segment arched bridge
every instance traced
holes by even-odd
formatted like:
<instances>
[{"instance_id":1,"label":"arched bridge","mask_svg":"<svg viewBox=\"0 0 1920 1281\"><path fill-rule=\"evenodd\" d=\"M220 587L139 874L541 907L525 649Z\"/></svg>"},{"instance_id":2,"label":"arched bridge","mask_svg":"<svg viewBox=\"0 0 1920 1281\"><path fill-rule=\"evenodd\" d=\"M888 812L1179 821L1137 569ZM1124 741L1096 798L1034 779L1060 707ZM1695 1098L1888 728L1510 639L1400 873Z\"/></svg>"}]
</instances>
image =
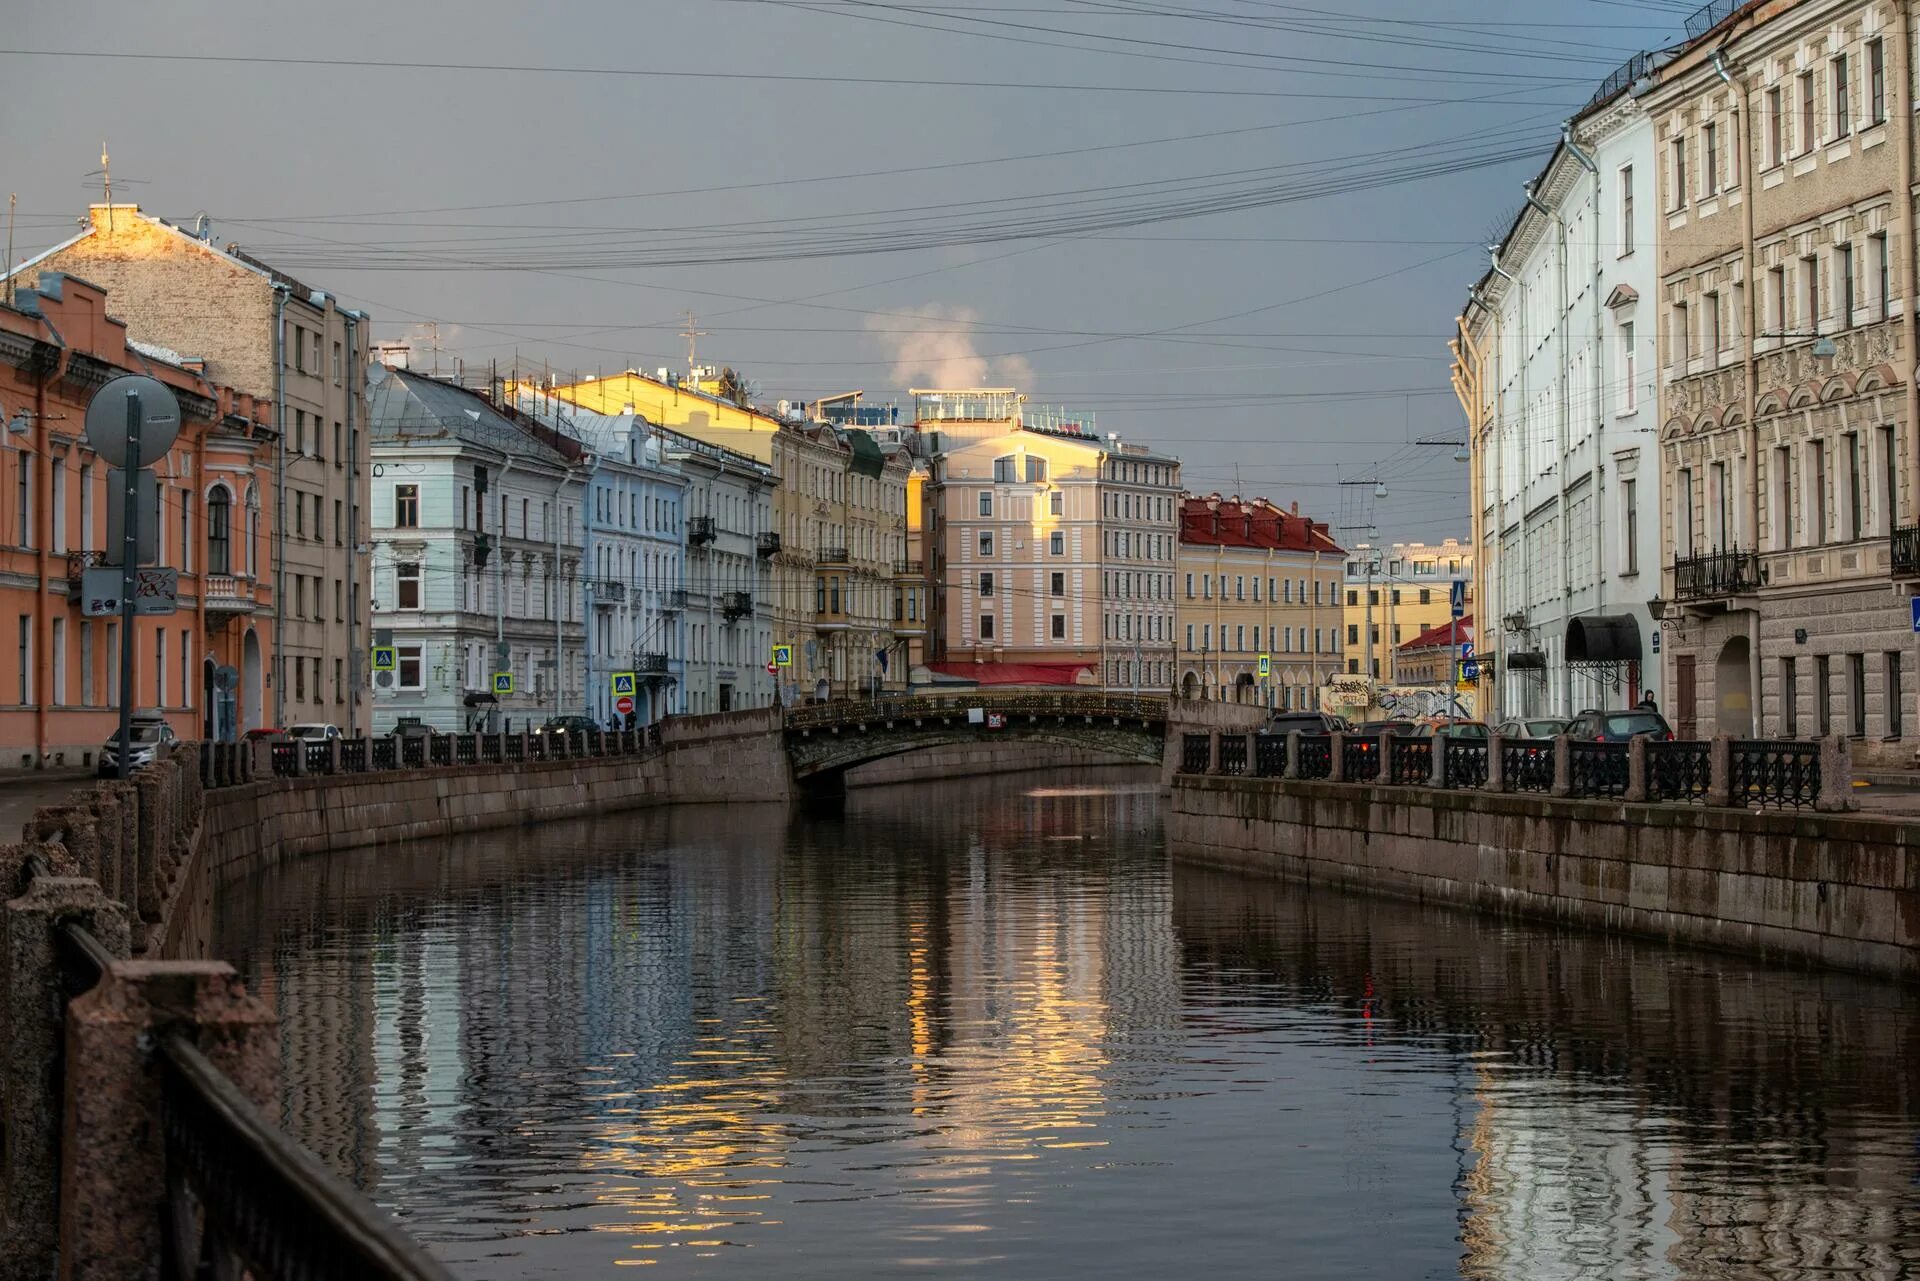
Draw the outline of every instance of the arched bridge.
<instances>
[{"instance_id":1,"label":"arched bridge","mask_svg":"<svg viewBox=\"0 0 1920 1281\"><path fill-rule=\"evenodd\" d=\"M841 790L847 769L872 761L920 749L952 744L1017 742L1054 744L1106 753L1120 759L1158 766L1162 759L1167 711L1166 698L1088 692L1048 694L958 694L830 703L788 709L783 718L784 741L795 781L802 790L819 794Z\"/></svg>"}]
</instances>

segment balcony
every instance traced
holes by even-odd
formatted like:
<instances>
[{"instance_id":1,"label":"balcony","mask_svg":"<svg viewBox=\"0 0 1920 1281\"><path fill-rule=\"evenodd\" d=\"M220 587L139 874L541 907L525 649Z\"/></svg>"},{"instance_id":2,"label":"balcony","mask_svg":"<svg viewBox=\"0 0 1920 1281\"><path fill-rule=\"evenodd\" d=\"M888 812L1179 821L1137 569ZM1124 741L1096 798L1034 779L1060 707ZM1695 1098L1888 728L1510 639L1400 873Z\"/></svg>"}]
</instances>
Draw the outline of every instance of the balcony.
<instances>
[{"instance_id":1,"label":"balcony","mask_svg":"<svg viewBox=\"0 0 1920 1281\"><path fill-rule=\"evenodd\" d=\"M752 593L744 591L729 591L721 595L721 611L727 621L732 622L749 615L753 612Z\"/></svg>"},{"instance_id":2,"label":"balcony","mask_svg":"<svg viewBox=\"0 0 1920 1281\"><path fill-rule=\"evenodd\" d=\"M685 588L664 590L660 594L659 609L664 613L681 613L687 608L687 592Z\"/></svg>"},{"instance_id":3,"label":"balcony","mask_svg":"<svg viewBox=\"0 0 1920 1281\"><path fill-rule=\"evenodd\" d=\"M689 517L687 524L688 542L694 546L703 546L713 542L716 535L714 518L707 516Z\"/></svg>"},{"instance_id":4,"label":"balcony","mask_svg":"<svg viewBox=\"0 0 1920 1281\"><path fill-rule=\"evenodd\" d=\"M82 593L85 571L90 568L100 567L105 564L105 553L100 551L73 551L67 553L66 574L69 598L77 601Z\"/></svg>"},{"instance_id":5,"label":"balcony","mask_svg":"<svg viewBox=\"0 0 1920 1281\"><path fill-rule=\"evenodd\" d=\"M1920 524L1894 528L1890 540L1892 573L1899 577L1920 576Z\"/></svg>"},{"instance_id":6,"label":"balcony","mask_svg":"<svg viewBox=\"0 0 1920 1281\"><path fill-rule=\"evenodd\" d=\"M597 607L609 607L626 601L627 585L621 580L595 580L591 585L594 602Z\"/></svg>"},{"instance_id":7,"label":"balcony","mask_svg":"<svg viewBox=\"0 0 1920 1281\"><path fill-rule=\"evenodd\" d=\"M664 653L639 653L634 657L635 671L642 675L663 675L669 671L669 656Z\"/></svg>"},{"instance_id":8,"label":"balcony","mask_svg":"<svg viewBox=\"0 0 1920 1281\"><path fill-rule=\"evenodd\" d=\"M1707 601L1754 593L1762 584L1762 575L1757 552L1735 550L1679 559L1673 563L1675 601Z\"/></svg>"},{"instance_id":9,"label":"balcony","mask_svg":"<svg viewBox=\"0 0 1920 1281\"><path fill-rule=\"evenodd\" d=\"M849 564L849 549L843 546L838 547L821 547L816 560L816 566L844 566Z\"/></svg>"},{"instance_id":10,"label":"balcony","mask_svg":"<svg viewBox=\"0 0 1920 1281\"><path fill-rule=\"evenodd\" d=\"M227 574L207 574L203 581L203 599L207 613L224 615L249 614L256 611L257 604L253 596L254 581Z\"/></svg>"},{"instance_id":11,"label":"balcony","mask_svg":"<svg viewBox=\"0 0 1920 1281\"><path fill-rule=\"evenodd\" d=\"M761 533L756 536L756 553L762 560L778 555L782 550L782 539L779 533L770 531Z\"/></svg>"},{"instance_id":12,"label":"balcony","mask_svg":"<svg viewBox=\"0 0 1920 1281\"><path fill-rule=\"evenodd\" d=\"M901 560L895 562L893 568L893 576L897 578L917 580L923 578L925 570L924 562L920 560Z\"/></svg>"}]
</instances>

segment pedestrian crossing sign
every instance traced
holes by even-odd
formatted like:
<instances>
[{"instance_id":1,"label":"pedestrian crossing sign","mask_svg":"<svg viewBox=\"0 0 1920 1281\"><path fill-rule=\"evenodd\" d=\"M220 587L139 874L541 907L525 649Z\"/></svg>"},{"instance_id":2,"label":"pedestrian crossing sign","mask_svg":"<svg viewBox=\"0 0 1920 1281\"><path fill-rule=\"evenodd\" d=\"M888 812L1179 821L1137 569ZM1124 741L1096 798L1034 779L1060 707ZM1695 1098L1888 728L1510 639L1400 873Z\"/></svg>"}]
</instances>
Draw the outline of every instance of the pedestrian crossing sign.
<instances>
[{"instance_id":1,"label":"pedestrian crossing sign","mask_svg":"<svg viewBox=\"0 0 1920 1281\"><path fill-rule=\"evenodd\" d=\"M789 644L773 646L773 664L778 667L792 666L793 647Z\"/></svg>"},{"instance_id":2,"label":"pedestrian crossing sign","mask_svg":"<svg viewBox=\"0 0 1920 1281\"><path fill-rule=\"evenodd\" d=\"M611 674L611 689L614 696L630 696L636 694L636 677L634 672L615 672Z\"/></svg>"},{"instance_id":3,"label":"pedestrian crossing sign","mask_svg":"<svg viewBox=\"0 0 1920 1281\"><path fill-rule=\"evenodd\" d=\"M511 672L495 672L492 676L492 690L495 695L512 694L514 689L514 679Z\"/></svg>"},{"instance_id":4,"label":"pedestrian crossing sign","mask_svg":"<svg viewBox=\"0 0 1920 1281\"><path fill-rule=\"evenodd\" d=\"M1257 669L1259 678L1266 679L1271 676L1271 662L1270 655L1262 653L1258 656Z\"/></svg>"},{"instance_id":5,"label":"pedestrian crossing sign","mask_svg":"<svg viewBox=\"0 0 1920 1281\"><path fill-rule=\"evenodd\" d=\"M391 672L397 670L397 652L394 646L375 646L372 651L372 670L376 672Z\"/></svg>"}]
</instances>

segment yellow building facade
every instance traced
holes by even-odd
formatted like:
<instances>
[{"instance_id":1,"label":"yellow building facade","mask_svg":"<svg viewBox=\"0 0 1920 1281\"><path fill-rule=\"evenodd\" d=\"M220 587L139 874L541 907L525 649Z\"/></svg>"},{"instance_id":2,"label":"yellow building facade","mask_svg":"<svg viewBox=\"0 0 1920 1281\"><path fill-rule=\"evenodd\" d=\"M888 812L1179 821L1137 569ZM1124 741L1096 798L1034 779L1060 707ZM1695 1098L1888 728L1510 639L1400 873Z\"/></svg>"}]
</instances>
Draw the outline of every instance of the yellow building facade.
<instances>
[{"instance_id":1,"label":"yellow building facade","mask_svg":"<svg viewBox=\"0 0 1920 1281\"><path fill-rule=\"evenodd\" d=\"M1398 681L1397 648L1450 618L1451 584L1455 578L1471 583L1473 557L1470 543L1449 539L1439 543L1360 544L1348 550L1345 560L1342 672L1392 683ZM1472 609L1470 587L1468 609Z\"/></svg>"}]
</instances>

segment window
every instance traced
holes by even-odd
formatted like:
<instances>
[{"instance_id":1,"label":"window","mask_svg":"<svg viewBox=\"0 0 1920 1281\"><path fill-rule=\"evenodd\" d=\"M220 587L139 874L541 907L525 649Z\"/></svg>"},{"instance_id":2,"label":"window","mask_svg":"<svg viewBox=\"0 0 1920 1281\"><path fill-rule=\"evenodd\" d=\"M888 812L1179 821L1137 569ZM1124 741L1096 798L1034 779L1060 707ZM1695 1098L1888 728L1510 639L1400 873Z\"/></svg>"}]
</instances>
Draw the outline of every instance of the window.
<instances>
[{"instance_id":1,"label":"window","mask_svg":"<svg viewBox=\"0 0 1920 1281\"><path fill-rule=\"evenodd\" d=\"M415 484L401 484L394 487L394 526L398 528L419 528L419 486Z\"/></svg>"},{"instance_id":2,"label":"window","mask_svg":"<svg viewBox=\"0 0 1920 1281\"><path fill-rule=\"evenodd\" d=\"M1236 575L1235 580L1235 599L1242 601L1246 600L1245 591L1245 579L1244 575Z\"/></svg>"},{"instance_id":3,"label":"window","mask_svg":"<svg viewBox=\"0 0 1920 1281\"><path fill-rule=\"evenodd\" d=\"M1188 572L1185 576L1185 597L1190 600L1194 598L1194 575Z\"/></svg>"},{"instance_id":4,"label":"window","mask_svg":"<svg viewBox=\"0 0 1920 1281\"><path fill-rule=\"evenodd\" d=\"M1351 645L1357 645L1359 642L1359 626L1356 624L1347 624L1347 643Z\"/></svg>"},{"instance_id":5,"label":"window","mask_svg":"<svg viewBox=\"0 0 1920 1281\"><path fill-rule=\"evenodd\" d=\"M1858 541L1863 535L1864 527L1863 498L1863 464L1860 435L1856 432L1845 435L1843 440L1847 458L1849 497L1847 518L1850 539Z\"/></svg>"},{"instance_id":6,"label":"window","mask_svg":"<svg viewBox=\"0 0 1920 1281\"><path fill-rule=\"evenodd\" d=\"M1847 656L1849 674L1850 732L1853 737L1864 738L1866 734L1866 695L1864 654L1855 653Z\"/></svg>"},{"instance_id":7,"label":"window","mask_svg":"<svg viewBox=\"0 0 1920 1281\"><path fill-rule=\"evenodd\" d=\"M991 531L981 531L978 536L978 554L983 557L991 557L993 553L993 535Z\"/></svg>"},{"instance_id":8,"label":"window","mask_svg":"<svg viewBox=\"0 0 1920 1281\"><path fill-rule=\"evenodd\" d=\"M1793 505L1791 449L1785 445L1774 449L1773 475L1774 487L1774 510L1772 514L1772 532L1775 549L1790 549L1793 544Z\"/></svg>"},{"instance_id":9,"label":"window","mask_svg":"<svg viewBox=\"0 0 1920 1281\"><path fill-rule=\"evenodd\" d=\"M1801 259L1806 304L1805 315L1805 328L1814 333L1818 333L1820 310L1820 296L1817 254L1811 254Z\"/></svg>"},{"instance_id":10,"label":"window","mask_svg":"<svg viewBox=\"0 0 1920 1281\"><path fill-rule=\"evenodd\" d=\"M1026 479L1029 484L1036 484L1044 482L1048 479L1048 464L1045 458L1029 455L1026 460Z\"/></svg>"},{"instance_id":11,"label":"window","mask_svg":"<svg viewBox=\"0 0 1920 1281\"><path fill-rule=\"evenodd\" d=\"M1245 630L1244 625L1235 625L1235 634L1234 651L1239 652L1245 652Z\"/></svg>"},{"instance_id":12,"label":"window","mask_svg":"<svg viewBox=\"0 0 1920 1281\"><path fill-rule=\"evenodd\" d=\"M323 526L323 499L320 494L312 494L313 512L311 534L314 541L318 542L323 541L325 536Z\"/></svg>"},{"instance_id":13,"label":"window","mask_svg":"<svg viewBox=\"0 0 1920 1281\"><path fill-rule=\"evenodd\" d=\"M208 573L219 575L232 574L231 539L231 497L225 486L216 486L209 498L207 507L208 529Z\"/></svg>"},{"instance_id":14,"label":"window","mask_svg":"<svg viewBox=\"0 0 1920 1281\"><path fill-rule=\"evenodd\" d=\"M1868 72L1869 122L1873 125L1884 123L1887 118L1885 59L1884 43L1882 39L1876 38L1866 42L1866 51Z\"/></svg>"},{"instance_id":15,"label":"window","mask_svg":"<svg viewBox=\"0 0 1920 1281\"><path fill-rule=\"evenodd\" d=\"M1194 650L1194 626L1188 623L1185 627L1185 649L1190 652Z\"/></svg>"},{"instance_id":16,"label":"window","mask_svg":"<svg viewBox=\"0 0 1920 1281\"><path fill-rule=\"evenodd\" d=\"M1897 522L1897 505L1899 462L1894 426L1885 426L1878 429L1882 465L1884 470L1880 499L1880 512L1878 520L1878 533L1891 534Z\"/></svg>"},{"instance_id":17,"label":"window","mask_svg":"<svg viewBox=\"0 0 1920 1281\"><path fill-rule=\"evenodd\" d=\"M1770 311L1776 338L1783 331L1790 327L1785 266L1774 266L1769 272Z\"/></svg>"},{"instance_id":18,"label":"window","mask_svg":"<svg viewBox=\"0 0 1920 1281\"><path fill-rule=\"evenodd\" d=\"M400 562L395 565L396 595L396 609L417 610L421 608L421 585L420 566L418 562Z\"/></svg>"},{"instance_id":19,"label":"window","mask_svg":"<svg viewBox=\"0 0 1920 1281\"><path fill-rule=\"evenodd\" d=\"M1065 573L1056 571L1050 574L1050 594L1054 597L1065 597Z\"/></svg>"},{"instance_id":20,"label":"window","mask_svg":"<svg viewBox=\"0 0 1920 1281\"><path fill-rule=\"evenodd\" d=\"M1890 317L1891 282L1890 259L1887 234L1883 232L1869 236L1870 268L1874 274L1875 281L1873 303L1878 319L1885 321Z\"/></svg>"},{"instance_id":21,"label":"window","mask_svg":"<svg viewBox=\"0 0 1920 1281\"><path fill-rule=\"evenodd\" d=\"M1769 167L1781 164L1785 158L1783 135L1783 122L1784 112L1782 91L1776 86L1766 91L1765 107L1767 138L1767 163Z\"/></svg>"},{"instance_id":22,"label":"window","mask_svg":"<svg viewBox=\"0 0 1920 1281\"><path fill-rule=\"evenodd\" d=\"M1800 101L1799 152L1804 155L1812 150L1816 141L1816 93L1814 75L1810 72L1799 76Z\"/></svg>"},{"instance_id":23,"label":"window","mask_svg":"<svg viewBox=\"0 0 1920 1281\"><path fill-rule=\"evenodd\" d=\"M1720 322L1721 318L1720 295L1716 292L1708 292L1703 297L1701 310L1702 332L1702 349L1709 365L1715 364L1721 347Z\"/></svg>"},{"instance_id":24,"label":"window","mask_svg":"<svg viewBox=\"0 0 1920 1281\"><path fill-rule=\"evenodd\" d=\"M1016 482L1018 478L1017 466L1018 460L1015 456L1010 455L996 458L994 465L994 479L996 483L1007 484Z\"/></svg>"},{"instance_id":25,"label":"window","mask_svg":"<svg viewBox=\"0 0 1920 1281\"><path fill-rule=\"evenodd\" d=\"M1716 195L1719 169L1718 128L1717 123L1706 123L1702 129L1703 158L1701 181L1702 198Z\"/></svg>"},{"instance_id":26,"label":"window","mask_svg":"<svg viewBox=\"0 0 1920 1281\"><path fill-rule=\"evenodd\" d=\"M1620 224L1619 228L1620 256L1630 255L1634 250L1634 203L1633 166L1627 165L1619 170L1620 188Z\"/></svg>"},{"instance_id":27,"label":"window","mask_svg":"<svg viewBox=\"0 0 1920 1281\"><path fill-rule=\"evenodd\" d=\"M1622 482L1621 489L1622 519L1624 542L1623 573L1628 575L1637 574L1639 570L1637 554L1639 514L1637 496L1637 481L1629 479ZM1424 591L1422 603L1426 604Z\"/></svg>"},{"instance_id":28,"label":"window","mask_svg":"<svg viewBox=\"0 0 1920 1281\"><path fill-rule=\"evenodd\" d=\"M1431 604L1431 589L1423 588L1418 591L1418 603L1423 606Z\"/></svg>"},{"instance_id":29,"label":"window","mask_svg":"<svg viewBox=\"0 0 1920 1281\"><path fill-rule=\"evenodd\" d=\"M1673 310L1673 324L1671 337L1672 347L1671 359L1684 372L1686 364L1691 356L1691 339L1689 310L1688 303L1675 303Z\"/></svg>"},{"instance_id":30,"label":"window","mask_svg":"<svg viewBox=\"0 0 1920 1281\"><path fill-rule=\"evenodd\" d=\"M993 496L991 491L981 490L978 496L978 515L985 517L991 517L993 513Z\"/></svg>"},{"instance_id":31,"label":"window","mask_svg":"<svg viewBox=\"0 0 1920 1281\"><path fill-rule=\"evenodd\" d=\"M1050 630L1051 638L1057 640L1064 640L1066 636L1066 617L1062 614L1052 614L1050 620Z\"/></svg>"},{"instance_id":32,"label":"window","mask_svg":"<svg viewBox=\"0 0 1920 1281\"><path fill-rule=\"evenodd\" d=\"M32 679L33 663L33 615L23 614L18 616L18 670L17 702L23 706L33 703Z\"/></svg>"},{"instance_id":33,"label":"window","mask_svg":"<svg viewBox=\"0 0 1920 1281\"><path fill-rule=\"evenodd\" d=\"M978 577L979 593L981 597L992 597L994 593L994 575L990 572L981 572Z\"/></svg>"},{"instance_id":34,"label":"window","mask_svg":"<svg viewBox=\"0 0 1920 1281\"><path fill-rule=\"evenodd\" d=\"M1791 738L1797 735L1798 708L1797 663L1796 657L1788 656L1780 659L1781 683L1782 692L1781 697L1782 728L1785 736Z\"/></svg>"},{"instance_id":35,"label":"window","mask_svg":"<svg viewBox=\"0 0 1920 1281\"><path fill-rule=\"evenodd\" d=\"M1346 603L1348 607L1357 607L1358 603L1358 592L1354 590L1348 590L1346 594Z\"/></svg>"},{"instance_id":36,"label":"window","mask_svg":"<svg viewBox=\"0 0 1920 1281\"><path fill-rule=\"evenodd\" d=\"M1887 651L1884 656L1885 687L1883 695L1886 722L1885 735L1891 739L1903 736L1904 692L1902 685L1902 654L1897 651Z\"/></svg>"},{"instance_id":37,"label":"window","mask_svg":"<svg viewBox=\"0 0 1920 1281\"><path fill-rule=\"evenodd\" d=\"M1852 325L1856 302L1856 285L1854 275L1854 251L1851 244L1842 244L1835 247L1836 290L1839 304L1837 318L1837 325L1844 330Z\"/></svg>"},{"instance_id":38,"label":"window","mask_svg":"<svg viewBox=\"0 0 1920 1281\"><path fill-rule=\"evenodd\" d=\"M1809 540L1811 544L1818 545L1827 541L1829 525L1827 503L1827 464L1825 443L1817 441L1810 445L1812 464L1811 498L1813 510Z\"/></svg>"},{"instance_id":39,"label":"window","mask_svg":"<svg viewBox=\"0 0 1920 1281\"><path fill-rule=\"evenodd\" d=\"M979 621L980 627L979 635L982 640L989 640L994 639L994 628L995 620L993 615L987 614L981 616Z\"/></svg>"},{"instance_id":40,"label":"window","mask_svg":"<svg viewBox=\"0 0 1920 1281\"><path fill-rule=\"evenodd\" d=\"M1671 188L1673 194L1670 209L1674 211L1684 209L1687 203L1687 180L1686 145L1684 137L1676 137L1669 143Z\"/></svg>"},{"instance_id":41,"label":"window","mask_svg":"<svg viewBox=\"0 0 1920 1281\"><path fill-rule=\"evenodd\" d=\"M1849 59L1844 52L1832 58L1830 76L1834 125L1832 137L1838 139L1848 137L1851 131Z\"/></svg>"},{"instance_id":42,"label":"window","mask_svg":"<svg viewBox=\"0 0 1920 1281\"><path fill-rule=\"evenodd\" d=\"M1065 554L1065 542L1064 533L1060 531L1055 531L1050 534L1049 541L1049 553L1054 556L1061 556Z\"/></svg>"},{"instance_id":43,"label":"window","mask_svg":"<svg viewBox=\"0 0 1920 1281\"><path fill-rule=\"evenodd\" d=\"M1682 469L1678 476L1679 503L1675 515L1675 544L1683 556L1692 556L1696 550L1694 532L1694 477L1691 469Z\"/></svg>"},{"instance_id":44,"label":"window","mask_svg":"<svg viewBox=\"0 0 1920 1281\"><path fill-rule=\"evenodd\" d=\"M415 643L396 646L397 688L416 690L423 688L423 646Z\"/></svg>"},{"instance_id":45,"label":"window","mask_svg":"<svg viewBox=\"0 0 1920 1281\"><path fill-rule=\"evenodd\" d=\"M1628 321L1621 324L1623 386L1622 391L1622 412L1633 412L1637 405L1637 381L1636 332L1634 322Z\"/></svg>"}]
</instances>

